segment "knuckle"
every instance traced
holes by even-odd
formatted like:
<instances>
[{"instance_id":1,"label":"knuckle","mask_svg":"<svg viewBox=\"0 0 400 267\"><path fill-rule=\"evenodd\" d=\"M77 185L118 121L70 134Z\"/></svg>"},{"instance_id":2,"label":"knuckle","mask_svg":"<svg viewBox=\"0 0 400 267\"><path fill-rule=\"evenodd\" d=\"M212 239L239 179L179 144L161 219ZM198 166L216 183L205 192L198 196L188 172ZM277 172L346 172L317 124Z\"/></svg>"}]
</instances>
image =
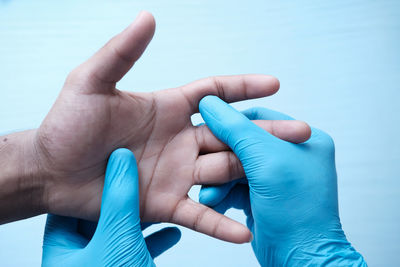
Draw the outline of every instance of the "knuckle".
<instances>
[{"instance_id":1,"label":"knuckle","mask_svg":"<svg viewBox=\"0 0 400 267\"><path fill-rule=\"evenodd\" d=\"M223 216L220 216L220 217L217 222L216 222L212 228L211 232L211 236L212 236L216 237L218 233L219 228L219 224L220 225L223 218Z\"/></svg>"},{"instance_id":2,"label":"knuckle","mask_svg":"<svg viewBox=\"0 0 400 267\"><path fill-rule=\"evenodd\" d=\"M73 82L79 79L79 68L76 68L72 70L68 75L66 79L67 82Z\"/></svg>"},{"instance_id":3,"label":"knuckle","mask_svg":"<svg viewBox=\"0 0 400 267\"><path fill-rule=\"evenodd\" d=\"M89 72L81 65L72 70L68 75L66 79L66 83L69 84L82 84L86 83L89 79L90 75L91 76Z\"/></svg>"},{"instance_id":4,"label":"knuckle","mask_svg":"<svg viewBox=\"0 0 400 267\"><path fill-rule=\"evenodd\" d=\"M217 94L220 98L225 99L225 96L224 87L222 83L218 77L214 76L208 78L209 82L215 89Z\"/></svg>"},{"instance_id":5,"label":"knuckle","mask_svg":"<svg viewBox=\"0 0 400 267\"><path fill-rule=\"evenodd\" d=\"M206 144L206 132L208 129L206 125L201 125L197 127L196 126L195 135L195 139L197 143L199 146L205 144Z\"/></svg>"},{"instance_id":6,"label":"knuckle","mask_svg":"<svg viewBox=\"0 0 400 267\"><path fill-rule=\"evenodd\" d=\"M133 59L132 57L120 51L117 46L113 45L115 37L113 39L108 42L105 46L105 48L109 50L114 56L122 62L128 65L132 63Z\"/></svg>"},{"instance_id":7,"label":"knuckle","mask_svg":"<svg viewBox=\"0 0 400 267\"><path fill-rule=\"evenodd\" d=\"M193 174L192 183L195 184L200 184L201 170L201 164L196 164L194 169Z\"/></svg>"},{"instance_id":8,"label":"knuckle","mask_svg":"<svg viewBox=\"0 0 400 267\"><path fill-rule=\"evenodd\" d=\"M200 231L201 230L200 227L201 222L203 219L207 211L207 209L206 207L202 207L202 208L195 217L192 225L192 229L196 231Z\"/></svg>"},{"instance_id":9,"label":"knuckle","mask_svg":"<svg viewBox=\"0 0 400 267\"><path fill-rule=\"evenodd\" d=\"M227 157L228 173L229 177L228 178L232 179L239 178L240 174L242 173L241 170L241 166L239 161L233 152L228 152Z\"/></svg>"}]
</instances>

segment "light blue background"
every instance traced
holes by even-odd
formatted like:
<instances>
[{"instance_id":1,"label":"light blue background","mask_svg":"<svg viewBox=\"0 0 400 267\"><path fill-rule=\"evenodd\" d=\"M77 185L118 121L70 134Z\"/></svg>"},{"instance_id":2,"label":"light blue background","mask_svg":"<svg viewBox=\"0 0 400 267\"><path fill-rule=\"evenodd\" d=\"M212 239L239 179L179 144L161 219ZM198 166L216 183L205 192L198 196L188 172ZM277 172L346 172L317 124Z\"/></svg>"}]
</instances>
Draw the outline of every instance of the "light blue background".
<instances>
[{"instance_id":1,"label":"light blue background","mask_svg":"<svg viewBox=\"0 0 400 267\"><path fill-rule=\"evenodd\" d=\"M237 104L239 108L261 105L290 114L330 133L336 141L339 184L340 211L344 229L350 240L372 266L394 266L398 264L400 252L400 151L399 125L400 97L400 0L341 0L269 1L265 0L149 1L40 1L13 0L0 2L0 132L38 127L57 96L69 71L90 56L112 36L129 24L141 9L150 10L158 22L156 34L146 53L119 85L120 89L149 91L177 86L202 77L221 74L262 73L277 75L281 82L281 90L276 96ZM161 266L258 266L249 245L235 245L212 239L183 228L183 237L179 244L155 261ZM41 256L41 243L45 216L0 226L0 266L39 266ZM239 211L230 211L230 216L244 222L244 216ZM195 188L191 195L195 198L199 188Z\"/></svg>"}]
</instances>

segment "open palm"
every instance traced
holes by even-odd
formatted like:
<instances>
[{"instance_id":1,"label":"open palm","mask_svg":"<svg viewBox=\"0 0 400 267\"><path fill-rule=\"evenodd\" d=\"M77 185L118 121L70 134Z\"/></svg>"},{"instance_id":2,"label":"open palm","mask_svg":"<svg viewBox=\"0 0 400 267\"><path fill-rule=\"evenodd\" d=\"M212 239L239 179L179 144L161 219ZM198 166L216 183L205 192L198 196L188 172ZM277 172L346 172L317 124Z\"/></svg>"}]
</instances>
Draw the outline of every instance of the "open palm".
<instances>
[{"instance_id":1,"label":"open palm","mask_svg":"<svg viewBox=\"0 0 400 267\"><path fill-rule=\"evenodd\" d=\"M196 184L212 184L223 183L243 176L243 171L237 158L220 142L213 135L206 126L193 126L190 119L191 115L198 112L198 103L202 97L210 94L217 95L229 102L271 95L279 89L279 82L271 76L255 75L228 76L203 79L181 87L149 93L136 93L117 90L116 83L122 78L144 51L154 34L155 24L153 17L148 13L142 12L132 25L111 40L90 59L71 72L55 104L37 132L36 141L43 168L48 175L48 194L49 212L57 214L95 220L99 215L106 162L111 152L117 148L126 147L133 151L138 161L140 182L140 207L142 222L172 222L221 239L238 243L249 242L251 234L246 227L190 199L187 194L191 187ZM280 125L269 122L259 122L267 129L274 130L277 136L292 141L304 141L307 137L307 125L299 123L285 124Z\"/></svg>"}]
</instances>

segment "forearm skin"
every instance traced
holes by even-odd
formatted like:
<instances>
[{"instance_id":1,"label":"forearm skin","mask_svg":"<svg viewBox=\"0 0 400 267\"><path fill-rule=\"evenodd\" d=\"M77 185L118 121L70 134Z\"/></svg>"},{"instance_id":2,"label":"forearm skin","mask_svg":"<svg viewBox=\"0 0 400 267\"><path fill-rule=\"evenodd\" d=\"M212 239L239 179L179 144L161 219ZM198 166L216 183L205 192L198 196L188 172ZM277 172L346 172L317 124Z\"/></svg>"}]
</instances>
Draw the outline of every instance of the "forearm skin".
<instances>
[{"instance_id":1,"label":"forearm skin","mask_svg":"<svg viewBox=\"0 0 400 267\"><path fill-rule=\"evenodd\" d=\"M36 130L30 130L28 131L20 132L7 135L0 137L0 224L6 223L42 214L46 212L46 198L45 191L44 176L41 172L37 151L35 145Z\"/></svg>"},{"instance_id":2,"label":"forearm skin","mask_svg":"<svg viewBox=\"0 0 400 267\"><path fill-rule=\"evenodd\" d=\"M332 266L338 267L342 266L345 267L349 266L358 267L367 267L367 264L361 254L354 249L348 241L344 240L337 241L333 240L326 240L322 243L316 242L312 247L305 249L300 247L299 251L293 251L293 254L288 257L285 266Z\"/></svg>"},{"instance_id":3,"label":"forearm skin","mask_svg":"<svg viewBox=\"0 0 400 267\"><path fill-rule=\"evenodd\" d=\"M355 250L347 240L325 240L321 241L317 241L312 244L301 244L297 246L283 246L282 248L270 246L264 249L263 253L258 252L256 254L261 266L325 266L346 267L350 266L355 267L366 267L368 266L361 254Z\"/></svg>"}]
</instances>

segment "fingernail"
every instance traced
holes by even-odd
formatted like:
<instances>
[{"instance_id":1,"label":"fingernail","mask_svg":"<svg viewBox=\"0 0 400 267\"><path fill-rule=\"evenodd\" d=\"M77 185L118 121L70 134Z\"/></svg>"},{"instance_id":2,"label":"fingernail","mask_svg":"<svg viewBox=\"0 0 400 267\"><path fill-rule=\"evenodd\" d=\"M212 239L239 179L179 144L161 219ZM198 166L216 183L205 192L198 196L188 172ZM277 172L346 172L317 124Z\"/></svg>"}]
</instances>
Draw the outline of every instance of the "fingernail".
<instances>
[{"instance_id":1,"label":"fingernail","mask_svg":"<svg viewBox=\"0 0 400 267\"><path fill-rule=\"evenodd\" d=\"M252 233L251 234L250 239L248 243L251 243L254 239L254 237Z\"/></svg>"},{"instance_id":2,"label":"fingernail","mask_svg":"<svg viewBox=\"0 0 400 267\"><path fill-rule=\"evenodd\" d=\"M219 112L220 114L219 110L224 109L226 104L225 102L216 96L212 95L207 95L209 96L206 96L200 101L199 106L200 111L204 113L205 112L212 116L212 117L216 119L220 119L218 116Z\"/></svg>"}]
</instances>

